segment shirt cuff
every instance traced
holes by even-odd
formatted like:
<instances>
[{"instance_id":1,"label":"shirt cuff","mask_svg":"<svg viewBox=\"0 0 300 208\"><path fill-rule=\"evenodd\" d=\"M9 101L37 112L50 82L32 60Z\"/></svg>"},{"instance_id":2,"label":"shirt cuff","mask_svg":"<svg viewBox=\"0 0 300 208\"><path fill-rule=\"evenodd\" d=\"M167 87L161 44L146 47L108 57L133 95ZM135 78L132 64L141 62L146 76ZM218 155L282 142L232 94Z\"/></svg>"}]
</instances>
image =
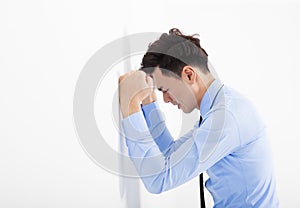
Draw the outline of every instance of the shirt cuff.
<instances>
[{"instance_id":1,"label":"shirt cuff","mask_svg":"<svg viewBox=\"0 0 300 208\"><path fill-rule=\"evenodd\" d=\"M139 111L129 116L122 120L122 123L123 129L127 139L135 141L144 139L148 137L149 138L150 133L142 111Z\"/></svg>"},{"instance_id":2,"label":"shirt cuff","mask_svg":"<svg viewBox=\"0 0 300 208\"><path fill-rule=\"evenodd\" d=\"M156 102L153 102L144 106L142 106L142 110L148 127L151 128L152 128L158 125L160 123L165 121L163 120L165 120L161 110L160 109L158 103L158 101L154 101Z\"/></svg>"}]
</instances>

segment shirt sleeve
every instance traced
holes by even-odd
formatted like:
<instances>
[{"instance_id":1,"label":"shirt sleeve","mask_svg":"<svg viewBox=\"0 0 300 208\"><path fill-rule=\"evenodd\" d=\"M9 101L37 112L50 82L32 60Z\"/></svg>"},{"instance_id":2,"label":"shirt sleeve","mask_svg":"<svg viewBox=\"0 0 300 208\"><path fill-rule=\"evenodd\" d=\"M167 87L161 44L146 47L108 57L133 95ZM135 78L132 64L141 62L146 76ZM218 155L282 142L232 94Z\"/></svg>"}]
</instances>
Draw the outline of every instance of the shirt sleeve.
<instances>
[{"instance_id":1,"label":"shirt sleeve","mask_svg":"<svg viewBox=\"0 0 300 208\"><path fill-rule=\"evenodd\" d=\"M218 109L208 113L203 120L202 124L199 128L196 126L186 134L175 141L162 153L156 144L148 128L146 120L142 111L138 112L124 119L122 123L126 139L129 155L146 188L149 192L158 194L176 187L190 180L209 168L221 159L231 153L240 143L236 122L232 114L222 109Z\"/></svg>"},{"instance_id":2,"label":"shirt sleeve","mask_svg":"<svg viewBox=\"0 0 300 208\"><path fill-rule=\"evenodd\" d=\"M173 144L174 140L167 127L164 119L163 114L160 109L158 103L158 101L156 101L141 107L148 127L151 135L154 140L162 153L165 153L169 147Z\"/></svg>"}]
</instances>

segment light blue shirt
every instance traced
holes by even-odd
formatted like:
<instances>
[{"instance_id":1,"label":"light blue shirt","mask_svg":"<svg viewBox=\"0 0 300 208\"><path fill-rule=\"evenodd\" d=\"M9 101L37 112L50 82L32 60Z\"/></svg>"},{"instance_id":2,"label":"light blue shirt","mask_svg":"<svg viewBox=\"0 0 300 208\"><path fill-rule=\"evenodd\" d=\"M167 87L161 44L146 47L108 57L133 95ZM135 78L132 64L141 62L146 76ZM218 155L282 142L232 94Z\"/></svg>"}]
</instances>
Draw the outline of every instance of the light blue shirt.
<instances>
[{"instance_id":1,"label":"light blue shirt","mask_svg":"<svg viewBox=\"0 0 300 208\"><path fill-rule=\"evenodd\" d=\"M158 194L176 187L196 177L202 172L207 171L209 178L204 184L211 194L216 208L223 207L280 207L276 192L276 186L270 145L267 138L265 126L256 110L248 100L232 89L223 85L219 80L215 80L209 87L203 97L200 106L200 111L203 121L199 127L197 120L194 126L188 133L176 140L173 139L168 130L157 102L152 103L142 107L142 111L133 114L126 118L122 122L129 154L145 186L149 192Z\"/></svg>"}]
</instances>

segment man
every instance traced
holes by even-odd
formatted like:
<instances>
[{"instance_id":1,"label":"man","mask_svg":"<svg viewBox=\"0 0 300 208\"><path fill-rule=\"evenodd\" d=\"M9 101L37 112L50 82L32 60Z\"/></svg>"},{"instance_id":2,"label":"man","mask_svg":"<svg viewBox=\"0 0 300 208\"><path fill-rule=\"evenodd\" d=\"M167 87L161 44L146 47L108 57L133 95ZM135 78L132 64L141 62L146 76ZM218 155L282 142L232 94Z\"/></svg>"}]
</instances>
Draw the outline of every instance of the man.
<instances>
[{"instance_id":1,"label":"man","mask_svg":"<svg viewBox=\"0 0 300 208\"><path fill-rule=\"evenodd\" d=\"M176 187L192 179L206 170L209 178L204 184L213 197L215 207L280 207L276 193L276 185L273 168L270 147L267 138L265 127L259 115L248 100L232 89L224 85L212 75L208 67L207 53L200 45L200 40L194 36L183 35L178 29L171 29L168 34L162 34L160 38L149 46L147 53L143 57L141 70L129 72L119 78L120 92L120 106L123 117L122 123L126 137L126 142L129 154L145 186L149 192L158 194ZM174 104L185 113L189 113L196 108L200 110L201 118L189 132L177 140L173 139L166 126L158 105L154 87L163 93L163 98L165 102Z\"/></svg>"}]
</instances>

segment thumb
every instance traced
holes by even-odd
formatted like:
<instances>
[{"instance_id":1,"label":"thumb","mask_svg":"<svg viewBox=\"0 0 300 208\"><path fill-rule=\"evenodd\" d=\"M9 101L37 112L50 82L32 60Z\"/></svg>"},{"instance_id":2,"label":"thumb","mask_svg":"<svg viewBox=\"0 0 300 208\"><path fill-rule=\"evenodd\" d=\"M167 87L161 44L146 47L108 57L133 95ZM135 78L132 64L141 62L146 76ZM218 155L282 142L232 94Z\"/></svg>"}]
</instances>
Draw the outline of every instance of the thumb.
<instances>
[{"instance_id":1,"label":"thumb","mask_svg":"<svg viewBox=\"0 0 300 208\"><path fill-rule=\"evenodd\" d=\"M148 84L149 88L154 89L154 85L153 78L149 76L146 76L146 83Z\"/></svg>"}]
</instances>

